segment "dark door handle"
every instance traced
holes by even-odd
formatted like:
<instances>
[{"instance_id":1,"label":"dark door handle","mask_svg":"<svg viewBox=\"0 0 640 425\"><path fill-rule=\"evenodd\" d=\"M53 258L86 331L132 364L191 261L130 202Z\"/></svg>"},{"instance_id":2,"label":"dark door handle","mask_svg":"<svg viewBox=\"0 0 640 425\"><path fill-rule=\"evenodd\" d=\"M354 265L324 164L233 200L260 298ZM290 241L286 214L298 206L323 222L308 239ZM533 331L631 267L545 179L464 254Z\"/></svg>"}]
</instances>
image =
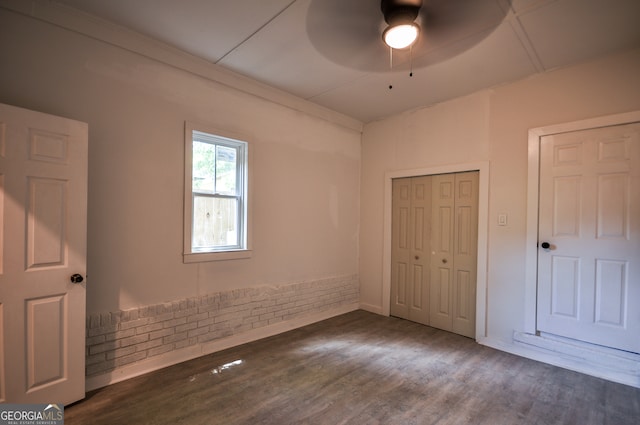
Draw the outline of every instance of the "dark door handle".
<instances>
[{"instance_id":1,"label":"dark door handle","mask_svg":"<svg viewBox=\"0 0 640 425\"><path fill-rule=\"evenodd\" d=\"M83 282L84 279L82 275L78 274L74 274L70 277L70 281L75 284L79 284L79 283Z\"/></svg>"},{"instance_id":2,"label":"dark door handle","mask_svg":"<svg viewBox=\"0 0 640 425\"><path fill-rule=\"evenodd\" d=\"M550 244L549 242L542 242L540 246L544 249L549 249L551 245Z\"/></svg>"}]
</instances>

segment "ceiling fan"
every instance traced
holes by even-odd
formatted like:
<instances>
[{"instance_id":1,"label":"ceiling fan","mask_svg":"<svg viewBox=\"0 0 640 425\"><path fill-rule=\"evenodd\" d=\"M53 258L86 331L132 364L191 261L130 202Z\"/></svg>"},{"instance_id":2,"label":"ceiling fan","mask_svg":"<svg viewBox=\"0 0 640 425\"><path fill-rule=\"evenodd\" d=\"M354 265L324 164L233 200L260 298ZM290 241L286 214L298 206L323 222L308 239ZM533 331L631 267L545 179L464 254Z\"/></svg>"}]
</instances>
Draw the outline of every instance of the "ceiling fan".
<instances>
[{"instance_id":1,"label":"ceiling fan","mask_svg":"<svg viewBox=\"0 0 640 425\"><path fill-rule=\"evenodd\" d=\"M510 9L511 0L311 0L307 15L306 26L309 39L318 52L333 62L346 67L368 72L384 72L390 69L390 51L393 55L393 69L421 68L446 60L467 50L486 38L504 19ZM415 40L404 45L394 44L394 40L389 38L399 26L415 36Z\"/></svg>"}]
</instances>

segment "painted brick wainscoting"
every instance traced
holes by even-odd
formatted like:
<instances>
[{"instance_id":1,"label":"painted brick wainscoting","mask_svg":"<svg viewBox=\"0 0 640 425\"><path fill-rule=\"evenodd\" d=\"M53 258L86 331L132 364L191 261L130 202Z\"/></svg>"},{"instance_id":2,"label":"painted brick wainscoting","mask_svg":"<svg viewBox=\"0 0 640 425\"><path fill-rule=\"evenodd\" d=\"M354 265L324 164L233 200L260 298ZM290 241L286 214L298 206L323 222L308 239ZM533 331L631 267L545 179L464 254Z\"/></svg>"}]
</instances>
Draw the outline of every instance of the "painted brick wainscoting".
<instances>
[{"instance_id":1,"label":"painted brick wainscoting","mask_svg":"<svg viewBox=\"0 0 640 425\"><path fill-rule=\"evenodd\" d=\"M152 370L238 344L211 344L243 334L254 334L246 340L239 338L237 343L258 339L261 335L268 336L357 308L359 297L359 281L357 275L349 275L285 285L255 287L208 294L197 297L121 311L89 315L87 319L86 366L87 386L89 390ZM148 363L147 367L131 367L141 363ZM129 372L117 373L122 368L129 368ZM315 320L299 320L315 316Z\"/></svg>"}]
</instances>

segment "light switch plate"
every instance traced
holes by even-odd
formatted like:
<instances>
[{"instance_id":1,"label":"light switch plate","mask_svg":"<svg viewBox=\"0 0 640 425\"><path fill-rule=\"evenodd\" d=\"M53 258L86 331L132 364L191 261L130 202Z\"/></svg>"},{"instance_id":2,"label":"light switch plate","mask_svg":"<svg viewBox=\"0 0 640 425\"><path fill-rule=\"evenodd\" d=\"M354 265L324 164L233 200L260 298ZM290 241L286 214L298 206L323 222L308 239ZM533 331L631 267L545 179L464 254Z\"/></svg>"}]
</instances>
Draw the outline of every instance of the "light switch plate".
<instances>
[{"instance_id":1,"label":"light switch plate","mask_svg":"<svg viewBox=\"0 0 640 425\"><path fill-rule=\"evenodd\" d=\"M508 221L508 217L506 213L499 213L498 216L498 225L501 226L506 226Z\"/></svg>"}]
</instances>

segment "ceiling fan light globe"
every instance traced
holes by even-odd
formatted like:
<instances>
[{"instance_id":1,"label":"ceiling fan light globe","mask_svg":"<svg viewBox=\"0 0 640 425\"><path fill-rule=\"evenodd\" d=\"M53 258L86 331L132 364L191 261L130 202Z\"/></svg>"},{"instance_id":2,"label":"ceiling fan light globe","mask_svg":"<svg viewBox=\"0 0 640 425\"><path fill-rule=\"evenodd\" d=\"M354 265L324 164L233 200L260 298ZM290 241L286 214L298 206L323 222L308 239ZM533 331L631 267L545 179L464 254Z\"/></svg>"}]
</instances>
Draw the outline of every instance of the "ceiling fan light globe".
<instances>
[{"instance_id":1,"label":"ceiling fan light globe","mask_svg":"<svg viewBox=\"0 0 640 425\"><path fill-rule=\"evenodd\" d=\"M399 24L387 27L383 33L383 40L388 46L394 49L404 49L410 47L417 40L419 33L419 26L413 22L408 24Z\"/></svg>"}]
</instances>

